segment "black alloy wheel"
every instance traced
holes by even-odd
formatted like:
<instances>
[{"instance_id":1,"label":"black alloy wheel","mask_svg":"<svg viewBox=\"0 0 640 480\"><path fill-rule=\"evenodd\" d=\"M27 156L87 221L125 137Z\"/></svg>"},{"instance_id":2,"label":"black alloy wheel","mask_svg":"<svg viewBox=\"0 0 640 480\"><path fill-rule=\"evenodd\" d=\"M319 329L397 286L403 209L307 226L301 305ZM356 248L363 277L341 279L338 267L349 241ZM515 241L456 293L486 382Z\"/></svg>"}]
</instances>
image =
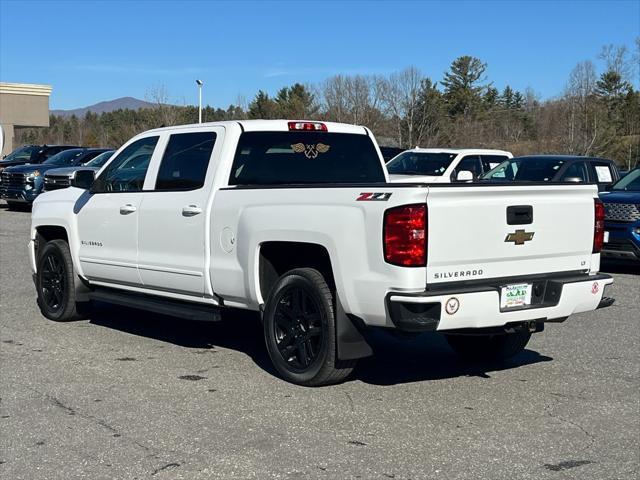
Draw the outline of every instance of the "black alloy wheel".
<instances>
[{"instance_id":1,"label":"black alloy wheel","mask_svg":"<svg viewBox=\"0 0 640 480\"><path fill-rule=\"evenodd\" d=\"M334 311L334 293L329 287L322 273L312 268L298 268L287 272L281 276L272 288L266 301L263 315L264 333L267 350L273 364L280 375L287 381L304 386L318 386L340 382L351 373L356 364L356 360L342 361L337 359L336 330L336 319Z\"/></svg>"},{"instance_id":2,"label":"black alloy wheel","mask_svg":"<svg viewBox=\"0 0 640 480\"><path fill-rule=\"evenodd\" d=\"M66 291L66 274L63 260L57 251L51 250L42 258L41 263L42 268L40 284L42 299L46 308L53 313L59 312L64 306L64 299Z\"/></svg>"},{"instance_id":3,"label":"black alloy wheel","mask_svg":"<svg viewBox=\"0 0 640 480\"><path fill-rule=\"evenodd\" d=\"M68 244L64 240L58 239L47 242L40 238L39 242L44 243L37 253L36 285L37 295L37 301L42 314L47 318L56 321L65 321L85 318L90 311L90 302L77 302L76 291L74 280L74 267Z\"/></svg>"},{"instance_id":4,"label":"black alloy wheel","mask_svg":"<svg viewBox=\"0 0 640 480\"><path fill-rule=\"evenodd\" d=\"M320 308L316 301L303 287L292 286L282 292L275 309L274 333L278 351L291 370L296 371L305 371L317 358L321 351L323 341Z\"/></svg>"}]
</instances>

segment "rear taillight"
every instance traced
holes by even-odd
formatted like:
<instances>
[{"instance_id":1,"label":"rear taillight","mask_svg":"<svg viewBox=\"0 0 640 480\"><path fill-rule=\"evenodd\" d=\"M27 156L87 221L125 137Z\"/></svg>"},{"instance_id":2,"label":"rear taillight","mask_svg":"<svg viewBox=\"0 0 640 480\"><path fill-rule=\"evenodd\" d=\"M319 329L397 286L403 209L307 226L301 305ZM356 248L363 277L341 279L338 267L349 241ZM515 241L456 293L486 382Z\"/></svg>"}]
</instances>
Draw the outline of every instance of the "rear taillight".
<instances>
[{"instance_id":1,"label":"rear taillight","mask_svg":"<svg viewBox=\"0 0 640 480\"><path fill-rule=\"evenodd\" d=\"M592 253L599 253L603 247L605 231L605 208L601 200L595 197L594 202L594 231L593 248Z\"/></svg>"},{"instance_id":2,"label":"rear taillight","mask_svg":"<svg viewBox=\"0 0 640 480\"><path fill-rule=\"evenodd\" d=\"M384 231L383 236L385 261L394 265L412 267L421 267L426 265L427 251L427 209L425 204L399 206L388 210L386 210L384 218Z\"/></svg>"},{"instance_id":3,"label":"rear taillight","mask_svg":"<svg viewBox=\"0 0 640 480\"><path fill-rule=\"evenodd\" d=\"M288 122L288 127L290 131L327 131L327 127L324 123L318 122Z\"/></svg>"}]
</instances>

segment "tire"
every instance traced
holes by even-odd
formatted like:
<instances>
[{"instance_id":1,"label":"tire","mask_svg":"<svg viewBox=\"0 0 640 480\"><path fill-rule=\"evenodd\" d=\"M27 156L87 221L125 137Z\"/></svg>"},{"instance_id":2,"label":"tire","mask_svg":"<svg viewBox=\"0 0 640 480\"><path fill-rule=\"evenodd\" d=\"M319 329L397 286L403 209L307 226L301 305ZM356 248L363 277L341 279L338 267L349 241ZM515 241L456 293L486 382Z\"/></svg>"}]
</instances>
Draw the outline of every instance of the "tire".
<instances>
[{"instance_id":1,"label":"tire","mask_svg":"<svg viewBox=\"0 0 640 480\"><path fill-rule=\"evenodd\" d=\"M463 358L469 360L504 360L512 357L523 351L527 344L531 336L531 332L517 332L505 334L476 336L470 335L445 335L447 342L454 351Z\"/></svg>"},{"instance_id":2,"label":"tire","mask_svg":"<svg viewBox=\"0 0 640 480\"><path fill-rule=\"evenodd\" d=\"M74 273L73 264L68 244L62 240L53 240L46 243L40 251L37 263L36 285L37 295L37 302L43 316L53 321L67 321L85 318L89 310L89 302L76 302L74 280Z\"/></svg>"},{"instance_id":3,"label":"tire","mask_svg":"<svg viewBox=\"0 0 640 480\"><path fill-rule=\"evenodd\" d=\"M345 379L352 371L357 361L338 361L336 343L336 324L334 304L334 297L321 273L312 268L303 268L290 271L281 276L272 289L266 303L263 318L265 340L268 353L278 373L289 382L305 386L319 386L337 383Z\"/></svg>"},{"instance_id":4,"label":"tire","mask_svg":"<svg viewBox=\"0 0 640 480\"><path fill-rule=\"evenodd\" d=\"M13 211L21 210L21 204L17 202L6 201L8 210Z\"/></svg>"}]
</instances>

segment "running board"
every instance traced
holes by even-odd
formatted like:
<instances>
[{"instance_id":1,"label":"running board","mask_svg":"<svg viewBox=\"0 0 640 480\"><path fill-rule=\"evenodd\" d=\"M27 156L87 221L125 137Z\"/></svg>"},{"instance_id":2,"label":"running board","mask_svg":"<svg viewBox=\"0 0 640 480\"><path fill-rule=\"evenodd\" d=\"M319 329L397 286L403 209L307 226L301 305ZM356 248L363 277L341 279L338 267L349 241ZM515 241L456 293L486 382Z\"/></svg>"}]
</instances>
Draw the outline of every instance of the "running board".
<instances>
[{"instance_id":1,"label":"running board","mask_svg":"<svg viewBox=\"0 0 640 480\"><path fill-rule=\"evenodd\" d=\"M221 321L220 309L214 306L210 306L178 300L172 300L145 294L132 293L105 288L98 288L88 294L90 299L132 308L155 312L161 314L196 321Z\"/></svg>"}]
</instances>

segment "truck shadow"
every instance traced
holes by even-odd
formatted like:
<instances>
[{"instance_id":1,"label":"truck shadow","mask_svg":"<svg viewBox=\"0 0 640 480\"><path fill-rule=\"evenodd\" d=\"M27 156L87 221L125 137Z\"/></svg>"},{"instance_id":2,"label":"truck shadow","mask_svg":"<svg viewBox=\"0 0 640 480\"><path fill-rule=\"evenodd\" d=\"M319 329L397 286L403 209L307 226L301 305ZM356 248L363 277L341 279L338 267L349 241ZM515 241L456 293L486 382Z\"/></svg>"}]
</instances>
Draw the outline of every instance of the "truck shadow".
<instances>
[{"instance_id":1,"label":"truck shadow","mask_svg":"<svg viewBox=\"0 0 640 480\"><path fill-rule=\"evenodd\" d=\"M374 331L366 336L374 351L374 356L361 360L352 378L374 385L389 385L463 377L491 378L491 373L504 370L512 370L522 366L551 361L552 358L528 349L507 361L479 362L468 362L463 360L450 349L443 335L430 333L422 334L410 339L397 339L382 331Z\"/></svg>"},{"instance_id":2,"label":"truck shadow","mask_svg":"<svg viewBox=\"0 0 640 480\"><path fill-rule=\"evenodd\" d=\"M633 274L637 275L640 274L640 262L634 263L630 261L603 259L601 263L600 271L607 273L629 274Z\"/></svg>"},{"instance_id":3,"label":"truck shadow","mask_svg":"<svg viewBox=\"0 0 640 480\"><path fill-rule=\"evenodd\" d=\"M490 378L490 373L553 360L532 350L526 350L514 358L504 362L476 363L472 364L462 361L449 348L443 337L437 334L425 334L409 339L399 340L382 331L371 331L367 337L374 350L374 356L360 361L356 369L346 382L357 380L374 385L390 385L451 378L464 376ZM221 322L199 322L182 320L148 312L99 303L89 322L96 325L192 349L196 353L220 347L235 350L249 356L258 367L272 375L277 376L265 348L261 324L257 314L251 312L235 311L226 312Z\"/></svg>"}]
</instances>

